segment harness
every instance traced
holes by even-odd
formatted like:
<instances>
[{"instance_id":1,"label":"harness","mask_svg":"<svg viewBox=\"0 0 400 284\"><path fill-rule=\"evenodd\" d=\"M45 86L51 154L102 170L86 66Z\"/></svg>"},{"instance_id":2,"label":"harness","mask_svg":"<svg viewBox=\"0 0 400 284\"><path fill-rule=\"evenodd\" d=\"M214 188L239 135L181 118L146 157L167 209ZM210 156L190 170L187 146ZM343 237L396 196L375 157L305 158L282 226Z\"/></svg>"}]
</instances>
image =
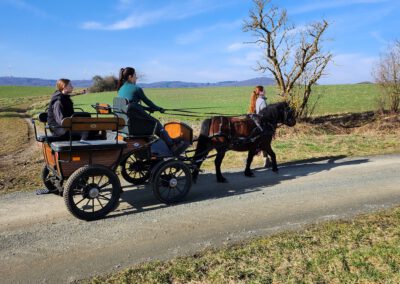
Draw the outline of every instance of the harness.
<instances>
[{"instance_id":1,"label":"harness","mask_svg":"<svg viewBox=\"0 0 400 284\"><path fill-rule=\"evenodd\" d=\"M229 119L226 119L228 128L228 134L224 133L222 130L224 119L223 115L218 117L214 117L211 119L210 126L212 127L213 131L211 136L209 136L210 139L214 138L223 137L229 139L227 140L231 139L232 135L231 134L232 130L231 123ZM212 126L216 120L219 120L219 124L218 131L217 133L214 132L214 128Z\"/></svg>"}]
</instances>

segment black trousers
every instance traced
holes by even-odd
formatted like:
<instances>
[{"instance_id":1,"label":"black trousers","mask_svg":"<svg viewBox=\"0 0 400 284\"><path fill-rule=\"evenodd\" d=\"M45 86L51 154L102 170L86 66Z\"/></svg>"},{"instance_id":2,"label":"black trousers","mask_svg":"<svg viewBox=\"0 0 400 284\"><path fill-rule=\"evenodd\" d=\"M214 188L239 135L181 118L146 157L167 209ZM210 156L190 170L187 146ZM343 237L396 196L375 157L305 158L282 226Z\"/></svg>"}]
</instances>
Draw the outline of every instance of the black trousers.
<instances>
[{"instance_id":1,"label":"black trousers","mask_svg":"<svg viewBox=\"0 0 400 284\"><path fill-rule=\"evenodd\" d=\"M173 144L173 141L167 132L164 128L160 121L153 117L144 110L140 105L132 103L128 105L127 114L129 121L129 132L134 135L150 135L154 133L166 142L166 143L170 148Z\"/></svg>"}]
</instances>

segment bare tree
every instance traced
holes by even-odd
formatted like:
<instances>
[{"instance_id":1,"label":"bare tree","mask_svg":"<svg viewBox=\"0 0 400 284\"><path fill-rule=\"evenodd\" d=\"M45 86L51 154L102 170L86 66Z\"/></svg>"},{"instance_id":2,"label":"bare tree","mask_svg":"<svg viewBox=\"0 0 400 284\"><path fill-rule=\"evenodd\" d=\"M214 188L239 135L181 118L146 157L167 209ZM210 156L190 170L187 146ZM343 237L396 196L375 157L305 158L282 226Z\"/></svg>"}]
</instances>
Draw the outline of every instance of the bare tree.
<instances>
[{"instance_id":1,"label":"bare tree","mask_svg":"<svg viewBox=\"0 0 400 284\"><path fill-rule=\"evenodd\" d=\"M376 82L382 91L381 102L381 106L383 110L388 104L390 111L395 112L399 112L400 96L400 42L398 39L395 43L390 46L388 52L381 55L380 60L377 65L373 71Z\"/></svg>"},{"instance_id":2,"label":"bare tree","mask_svg":"<svg viewBox=\"0 0 400 284\"><path fill-rule=\"evenodd\" d=\"M293 24L289 24L286 10L272 5L270 0L254 0L255 8L249 12L249 20L244 23L243 30L246 32L252 32L256 39L253 43L256 43L264 49L263 58L257 62L257 66L256 70L263 72L270 72L273 76L279 89L280 95L285 96L294 103L297 108L297 115L301 116L306 108L309 99L312 92L312 88L324 73L325 69L332 58L332 53L322 51L323 36L329 26L328 22L324 20L305 26L296 28ZM293 94L294 88L302 88L302 95L297 97L301 101L295 101Z\"/></svg>"}]
</instances>

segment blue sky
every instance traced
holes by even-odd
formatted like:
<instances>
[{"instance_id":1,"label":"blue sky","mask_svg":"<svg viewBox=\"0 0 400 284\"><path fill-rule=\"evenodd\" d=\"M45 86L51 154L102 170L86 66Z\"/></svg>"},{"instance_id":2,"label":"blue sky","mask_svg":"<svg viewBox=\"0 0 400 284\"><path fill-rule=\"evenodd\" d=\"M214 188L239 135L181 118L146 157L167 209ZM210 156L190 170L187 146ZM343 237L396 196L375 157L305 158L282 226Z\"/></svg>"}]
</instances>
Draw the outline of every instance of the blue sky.
<instances>
[{"instance_id":1,"label":"blue sky","mask_svg":"<svg viewBox=\"0 0 400 284\"><path fill-rule=\"evenodd\" d=\"M260 76L271 76L267 73L261 74L253 70L262 51L258 46L244 43L252 40L251 34L242 32L242 25L254 3L250 0L150 0L102 0L0 0L0 76L29 77L56 79L62 77L73 79L89 79L95 75L117 75L120 67L133 66L142 76L142 82L168 81L173 80L197 82L215 82L227 80L242 80ZM333 53L334 61L328 68L327 75L319 81L323 84L354 83L371 79L371 68L391 41L400 38L400 0L298 0L274 0L274 4L287 10L290 21L300 27L323 18L331 22L324 47Z\"/></svg>"}]
</instances>

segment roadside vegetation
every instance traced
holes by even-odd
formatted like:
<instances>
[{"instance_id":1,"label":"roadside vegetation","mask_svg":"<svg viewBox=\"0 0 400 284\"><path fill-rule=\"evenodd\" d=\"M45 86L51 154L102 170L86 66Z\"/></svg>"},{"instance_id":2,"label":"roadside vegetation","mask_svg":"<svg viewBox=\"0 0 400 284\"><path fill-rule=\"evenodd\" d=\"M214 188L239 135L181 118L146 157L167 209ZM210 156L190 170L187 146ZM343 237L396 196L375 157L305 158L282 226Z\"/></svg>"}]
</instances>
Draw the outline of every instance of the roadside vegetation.
<instances>
[{"instance_id":1,"label":"roadside vegetation","mask_svg":"<svg viewBox=\"0 0 400 284\"><path fill-rule=\"evenodd\" d=\"M83 281L85 283L258 283L400 283L400 207L379 213L360 216L350 221L331 221L319 224L311 225L302 230L285 232L271 236L252 240L223 248L207 250L190 256L176 258L168 261L155 261L141 264L114 274Z\"/></svg>"}]
</instances>

